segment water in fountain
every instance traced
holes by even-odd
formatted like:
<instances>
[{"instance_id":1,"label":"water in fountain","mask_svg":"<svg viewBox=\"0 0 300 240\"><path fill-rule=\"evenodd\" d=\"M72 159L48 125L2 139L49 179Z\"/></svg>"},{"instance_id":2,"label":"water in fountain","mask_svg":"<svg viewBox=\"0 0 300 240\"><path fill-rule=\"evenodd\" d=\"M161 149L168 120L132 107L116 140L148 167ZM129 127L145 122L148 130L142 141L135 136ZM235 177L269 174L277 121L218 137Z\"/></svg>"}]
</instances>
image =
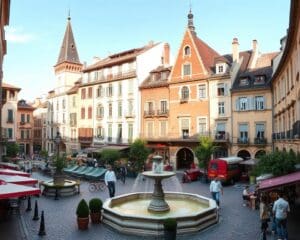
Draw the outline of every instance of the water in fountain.
<instances>
[{"instance_id":1,"label":"water in fountain","mask_svg":"<svg viewBox=\"0 0 300 240\"><path fill-rule=\"evenodd\" d=\"M131 190L132 193L137 192L153 192L154 186L154 179L148 178L144 176L141 174L139 174L135 180L135 181ZM175 175L162 181L163 188L165 192L171 191L174 192L182 192L182 187L179 180L177 176Z\"/></svg>"}]
</instances>

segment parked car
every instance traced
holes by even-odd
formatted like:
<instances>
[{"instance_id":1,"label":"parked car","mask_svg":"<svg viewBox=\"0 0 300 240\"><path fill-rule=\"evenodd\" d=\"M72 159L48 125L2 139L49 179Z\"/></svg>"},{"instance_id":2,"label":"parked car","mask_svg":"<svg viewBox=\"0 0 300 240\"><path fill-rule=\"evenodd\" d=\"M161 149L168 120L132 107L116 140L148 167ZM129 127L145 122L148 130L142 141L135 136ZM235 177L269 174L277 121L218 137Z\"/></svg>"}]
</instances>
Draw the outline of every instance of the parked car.
<instances>
[{"instance_id":1,"label":"parked car","mask_svg":"<svg viewBox=\"0 0 300 240\"><path fill-rule=\"evenodd\" d=\"M233 156L231 157L218 158L216 159L210 160L208 167L208 178L211 180L217 177L219 178L221 182L228 182L232 184L236 181L240 179L241 175L241 168L239 163L243 161L243 158Z\"/></svg>"}]
</instances>

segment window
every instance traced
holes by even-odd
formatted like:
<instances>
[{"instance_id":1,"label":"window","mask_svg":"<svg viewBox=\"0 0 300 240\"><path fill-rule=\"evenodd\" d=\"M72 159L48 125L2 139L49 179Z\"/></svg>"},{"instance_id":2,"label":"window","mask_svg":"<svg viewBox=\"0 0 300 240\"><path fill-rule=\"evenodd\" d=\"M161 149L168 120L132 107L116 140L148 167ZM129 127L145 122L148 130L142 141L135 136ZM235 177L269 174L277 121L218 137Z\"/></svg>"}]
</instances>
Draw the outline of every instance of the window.
<instances>
[{"instance_id":1,"label":"window","mask_svg":"<svg viewBox=\"0 0 300 240\"><path fill-rule=\"evenodd\" d=\"M264 110L265 108L264 97L262 96L256 96L255 99L255 110Z\"/></svg>"},{"instance_id":2,"label":"window","mask_svg":"<svg viewBox=\"0 0 300 240\"><path fill-rule=\"evenodd\" d=\"M128 114L131 116L133 113L133 100L128 100Z\"/></svg>"},{"instance_id":3,"label":"window","mask_svg":"<svg viewBox=\"0 0 300 240\"><path fill-rule=\"evenodd\" d=\"M27 123L30 123L30 116L31 115L27 114Z\"/></svg>"},{"instance_id":4,"label":"window","mask_svg":"<svg viewBox=\"0 0 300 240\"><path fill-rule=\"evenodd\" d=\"M160 101L160 106L161 104L160 109L161 113L167 113L168 112L167 105L167 101L163 100L165 101Z\"/></svg>"},{"instance_id":5,"label":"window","mask_svg":"<svg viewBox=\"0 0 300 240\"><path fill-rule=\"evenodd\" d=\"M221 83L217 84L217 96L225 96L225 84L224 83Z\"/></svg>"},{"instance_id":6,"label":"window","mask_svg":"<svg viewBox=\"0 0 300 240\"><path fill-rule=\"evenodd\" d=\"M191 54L191 50L189 46L186 46L184 49L184 55L187 56Z\"/></svg>"},{"instance_id":7,"label":"window","mask_svg":"<svg viewBox=\"0 0 300 240\"><path fill-rule=\"evenodd\" d=\"M88 119L92 119L92 107L88 107Z\"/></svg>"},{"instance_id":8,"label":"window","mask_svg":"<svg viewBox=\"0 0 300 240\"><path fill-rule=\"evenodd\" d=\"M109 85L107 89L107 95L108 97L112 97L113 93L113 88L112 84L109 84Z\"/></svg>"},{"instance_id":9,"label":"window","mask_svg":"<svg viewBox=\"0 0 300 240\"><path fill-rule=\"evenodd\" d=\"M249 81L248 78L241 78L239 84L241 86L245 86L249 85Z\"/></svg>"},{"instance_id":10,"label":"window","mask_svg":"<svg viewBox=\"0 0 300 240\"><path fill-rule=\"evenodd\" d=\"M84 88L82 89L81 90L81 99L85 99L86 97L86 89Z\"/></svg>"},{"instance_id":11,"label":"window","mask_svg":"<svg viewBox=\"0 0 300 240\"><path fill-rule=\"evenodd\" d=\"M118 143L122 142L122 124L118 124L118 130L117 137L117 141Z\"/></svg>"},{"instance_id":12,"label":"window","mask_svg":"<svg viewBox=\"0 0 300 240\"><path fill-rule=\"evenodd\" d=\"M167 136L167 121L161 121L160 124L160 136Z\"/></svg>"},{"instance_id":13,"label":"window","mask_svg":"<svg viewBox=\"0 0 300 240\"><path fill-rule=\"evenodd\" d=\"M147 105L148 114L154 114L154 103L152 102L148 102Z\"/></svg>"},{"instance_id":14,"label":"window","mask_svg":"<svg viewBox=\"0 0 300 240\"><path fill-rule=\"evenodd\" d=\"M215 138L218 140L225 140L225 128L226 124L224 123L217 123L216 128L216 134Z\"/></svg>"},{"instance_id":15,"label":"window","mask_svg":"<svg viewBox=\"0 0 300 240\"><path fill-rule=\"evenodd\" d=\"M62 102L62 108L65 109L66 105L65 99L63 99Z\"/></svg>"},{"instance_id":16,"label":"window","mask_svg":"<svg viewBox=\"0 0 300 240\"><path fill-rule=\"evenodd\" d=\"M97 89L97 97L103 97L103 91L104 91L102 86L99 86Z\"/></svg>"},{"instance_id":17,"label":"window","mask_svg":"<svg viewBox=\"0 0 300 240\"><path fill-rule=\"evenodd\" d=\"M206 118L199 118L198 121L198 133L202 135L203 135L205 134L207 130L206 129Z\"/></svg>"},{"instance_id":18,"label":"window","mask_svg":"<svg viewBox=\"0 0 300 240\"><path fill-rule=\"evenodd\" d=\"M184 64L183 67L183 74L184 76L191 75L191 65L189 64Z\"/></svg>"},{"instance_id":19,"label":"window","mask_svg":"<svg viewBox=\"0 0 300 240\"><path fill-rule=\"evenodd\" d=\"M189 88L187 86L183 86L185 87L182 87L181 92L181 99L186 100L189 98Z\"/></svg>"},{"instance_id":20,"label":"window","mask_svg":"<svg viewBox=\"0 0 300 240\"><path fill-rule=\"evenodd\" d=\"M62 118L63 123L65 123L65 113L63 113Z\"/></svg>"},{"instance_id":21,"label":"window","mask_svg":"<svg viewBox=\"0 0 300 240\"><path fill-rule=\"evenodd\" d=\"M76 107L76 96L73 96L72 99L72 106L75 107Z\"/></svg>"},{"instance_id":22,"label":"window","mask_svg":"<svg viewBox=\"0 0 300 240\"><path fill-rule=\"evenodd\" d=\"M121 81L118 85L118 96L122 96L122 84Z\"/></svg>"},{"instance_id":23,"label":"window","mask_svg":"<svg viewBox=\"0 0 300 240\"><path fill-rule=\"evenodd\" d=\"M218 114L220 115L224 115L225 113L225 103L223 102L219 102L218 105Z\"/></svg>"},{"instance_id":24,"label":"window","mask_svg":"<svg viewBox=\"0 0 300 240\"><path fill-rule=\"evenodd\" d=\"M181 119L181 129L182 137L184 138L188 138L189 136L189 119Z\"/></svg>"},{"instance_id":25,"label":"window","mask_svg":"<svg viewBox=\"0 0 300 240\"><path fill-rule=\"evenodd\" d=\"M21 130L21 139L24 139L25 137L25 135L24 130Z\"/></svg>"},{"instance_id":26,"label":"window","mask_svg":"<svg viewBox=\"0 0 300 240\"><path fill-rule=\"evenodd\" d=\"M224 66L223 65L219 65L218 68L218 73L223 73L224 71Z\"/></svg>"},{"instance_id":27,"label":"window","mask_svg":"<svg viewBox=\"0 0 300 240\"><path fill-rule=\"evenodd\" d=\"M97 117L99 118L103 118L104 114L104 108L101 104L97 106Z\"/></svg>"},{"instance_id":28,"label":"window","mask_svg":"<svg viewBox=\"0 0 300 240\"><path fill-rule=\"evenodd\" d=\"M81 119L85 119L85 108L81 108Z\"/></svg>"},{"instance_id":29,"label":"window","mask_svg":"<svg viewBox=\"0 0 300 240\"><path fill-rule=\"evenodd\" d=\"M122 117L122 102L118 102L118 116L119 118Z\"/></svg>"},{"instance_id":30,"label":"window","mask_svg":"<svg viewBox=\"0 0 300 240\"><path fill-rule=\"evenodd\" d=\"M7 133L8 139L12 139L13 137L13 129L12 128L8 128L7 131Z\"/></svg>"},{"instance_id":31,"label":"window","mask_svg":"<svg viewBox=\"0 0 300 240\"><path fill-rule=\"evenodd\" d=\"M112 103L109 103L109 116L111 119L112 115Z\"/></svg>"},{"instance_id":32,"label":"window","mask_svg":"<svg viewBox=\"0 0 300 240\"><path fill-rule=\"evenodd\" d=\"M262 123L256 123L256 138L263 139L265 134L265 125Z\"/></svg>"},{"instance_id":33,"label":"window","mask_svg":"<svg viewBox=\"0 0 300 240\"><path fill-rule=\"evenodd\" d=\"M111 142L112 140L112 124L108 124L108 142Z\"/></svg>"},{"instance_id":34,"label":"window","mask_svg":"<svg viewBox=\"0 0 300 240\"><path fill-rule=\"evenodd\" d=\"M198 93L199 99L203 99L206 98L206 85L204 84L202 84L198 86Z\"/></svg>"},{"instance_id":35,"label":"window","mask_svg":"<svg viewBox=\"0 0 300 240\"><path fill-rule=\"evenodd\" d=\"M133 138L133 124L128 124L128 142L132 142Z\"/></svg>"},{"instance_id":36,"label":"window","mask_svg":"<svg viewBox=\"0 0 300 240\"><path fill-rule=\"evenodd\" d=\"M94 88L90 87L88 89L88 98L92 98L92 93L93 89Z\"/></svg>"},{"instance_id":37,"label":"window","mask_svg":"<svg viewBox=\"0 0 300 240\"><path fill-rule=\"evenodd\" d=\"M265 82L265 76L263 75L257 75L259 76L255 76L254 83L254 85L264 84Z\"/></svg>"},{"instance_id":38,"label":"window","mask_svg":"<svg viewBox=\"0 0 300 240\"><path fill-rule=\"evenodd\" d=\"M147 122L147 137L153 137L153 122Z\"/></svg>"},{"instance_id":39,"label":"window","mask_svg":"<svg viewBox=\"0 0 300 240\"><path fill-rule=\"evenodd\" d=\"M238 141L242 143L247 143L248 141L248 124L239 124L239 139Z\"/></svg>"},{"instance_id":40,"label":"window","mask_svg":"<svg viewBox=\"0 0 300 240\"><path fill-rule=\"evenodd\" d=\"M8 109L8 117L7 122L9 123L13 123L13 110L12 109Z\"/></svg>"},{"instance_id":41,"label":"window","mask_svg":"<svg viewBox=\"0 0 300 240\"><path fill-rule=\"evenodd\" d=\"M56 109L59 110L59 101L57 99L57 104Z\"/></svg>"},{"instance_id":42,"label":"window","mask_svg":"<svg viewBox=\"0 0 300 240\"><path fill-rule=\"evenodd\" d=\"M100 139L104 139L104 128L100 126L101 127L97 127L97 132L96 135L97 133L97 138Z\"/></svg>"},{"instance_id":43,"label":"window","mask_svg":"<svg viewBox=\"0 0 300 240\"><path fill-rule=\"evenodd\" d=\"M133 80L128 80L128 94L133 94L133 87L134 83Z\"/></svg>"},{"instance_id":44,"label":"window","mask_svg":"<svg viewBox=\"0 0 300 240\"><path fill-rule=\"evenodd\" d=\"M238 104L237 109L241 111L249 110L248 109L248 101L247 97L240 97L238 100Z\"/></svg>"}]
</instances>

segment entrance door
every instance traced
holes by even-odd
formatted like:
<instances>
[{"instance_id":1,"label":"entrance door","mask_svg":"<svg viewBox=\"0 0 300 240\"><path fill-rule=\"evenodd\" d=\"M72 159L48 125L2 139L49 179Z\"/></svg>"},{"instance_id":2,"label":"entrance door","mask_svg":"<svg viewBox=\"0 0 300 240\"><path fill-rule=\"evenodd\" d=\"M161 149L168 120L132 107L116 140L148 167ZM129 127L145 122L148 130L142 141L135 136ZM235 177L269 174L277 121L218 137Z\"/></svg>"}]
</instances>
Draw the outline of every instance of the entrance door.
<instances>
[{"instance_id":1,"label":"entrance door","mask_svg":"<svg viewBox=\"0 0 300 240\"><path fill-rule=\"evenodd\" d=\"M177 163L177 169L189 169L191 165L194 161L194 155L192 151L190 149L186 148L181 148L177 153L176 159Z\"/></svg>"}]
</instances>

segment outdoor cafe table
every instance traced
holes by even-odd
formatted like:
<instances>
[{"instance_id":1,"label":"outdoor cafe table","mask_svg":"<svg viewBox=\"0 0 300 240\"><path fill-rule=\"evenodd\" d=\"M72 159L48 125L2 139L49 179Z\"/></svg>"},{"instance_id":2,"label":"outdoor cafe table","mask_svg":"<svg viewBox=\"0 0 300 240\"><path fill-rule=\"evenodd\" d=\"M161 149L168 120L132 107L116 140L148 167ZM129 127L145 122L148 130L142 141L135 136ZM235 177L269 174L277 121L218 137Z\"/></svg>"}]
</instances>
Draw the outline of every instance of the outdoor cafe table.
<instances>
[{"instance_id":1,"label":"outdoor cafe table","mask_svg":"<svg viewBox=\"0 0 300 240\"><path fill-rule=\"evenodd\" d=\"M20 185L11 183L9 183L0 180L0 199L4 199L15 198L33 195L39 195L41 192L39 188L35 188L27 186Z\"/></svg>"},{"instance_id":2,"label":"outdoor cafe table","mask_svg":"<svg viewBox=\"0 0 300 240\"><path fill-rule=\"evenodd\" d=\"M30 174L25 172L19 171L8 169L1 169L0 167L0 174L3 175L15 175L27 177L30 177Z\"/></svg>"},{"instance_id":3,"label":"outdoor cafe table","mask_svg":"<svg viewBox=\"0 0 300 240\"><path fill-rule=\"evenodd\" d=\"M16 184L23 185L33 186L38 183L38 180L33 178L21 176L15 175L14 176L10 175L1 175L0 173L0 180L4 181L8 183L12 183Z\"/></svg>"}]
</instances>

